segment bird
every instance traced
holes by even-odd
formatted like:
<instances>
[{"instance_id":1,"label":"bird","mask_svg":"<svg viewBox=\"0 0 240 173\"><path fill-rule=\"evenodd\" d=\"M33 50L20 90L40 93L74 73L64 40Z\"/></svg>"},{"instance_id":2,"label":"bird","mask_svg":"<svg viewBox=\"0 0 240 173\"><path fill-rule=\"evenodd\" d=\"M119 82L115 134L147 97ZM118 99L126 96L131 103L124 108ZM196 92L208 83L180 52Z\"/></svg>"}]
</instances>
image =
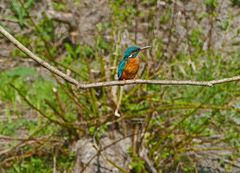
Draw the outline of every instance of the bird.
<instances>
[{"instance_id":1,"label":"bird","mask_svg":"<svg viewBox=\"0 0 240 173\"><path fill-rule=\"evenodd\" d=\"M127 80L134 79L139 69L140 60L138 55L140 54L138 53L149 48L151 48L151 46L140 47L136 46L130 46L125 50L123 58L120 62L118 66L118 71L117 76L118 74L118 80Z\"/></svg>"}]
</instances>

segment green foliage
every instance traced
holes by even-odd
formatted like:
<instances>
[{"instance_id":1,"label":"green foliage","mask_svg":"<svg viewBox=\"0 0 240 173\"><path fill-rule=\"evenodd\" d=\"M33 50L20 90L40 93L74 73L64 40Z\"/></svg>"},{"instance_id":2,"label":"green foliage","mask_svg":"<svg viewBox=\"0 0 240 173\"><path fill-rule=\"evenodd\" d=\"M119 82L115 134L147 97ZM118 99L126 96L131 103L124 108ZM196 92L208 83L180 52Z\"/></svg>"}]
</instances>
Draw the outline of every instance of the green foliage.
<instances>
[{"instance_id":1,"label":"green foliage","mask_svg":"<svg viewBox=\"0 0 240 173\"><path fill-rule=\"evenodd\" d=\"M0 95L3 100L10 101L10 100L15 102L15 101L17 98L16 92L15 90L11 88L10 84L14 84L16 86L23 89L22 90L22 91L26 92L26 86L24 86L25 81L24 80L29 77L33 77L37 74L36 73L35 69L31 68L23 67L16 67L18 68L11 69L5 72L0 73L0 82L1 80L0 87Z\"/></svg>"},{"instance_id":2,"label":"green foliage","mask_svg":"<svg viewBox=\"0 0 240 173\"><path fill-rule=\"evenodd\" d=\"M232 4L232 5L236 6L240 6L240 0L231 0Z\"/></svg>"},{"instance_id":3,"label":"green foliage","mask_svg":"<svg viewBox=\"0 0 240 173\"><path fill-rule=\"evenodd\" d=\"M208 10L209 9L211 11L213 11L217 8L218 2L217 0L205 0L204 2Z\"/></svg>"},{"instance_id":4,"label":"green foliage","mask_svg":"<svg viewBox=\"0 0 240 173\"><path fill-rule=\"evenodd\" d=\"M13 121L11 120L12 116L8 121L7 123L5 122L0 122L0 133L3 135L8 135L17 134L17 132L23 130L23 129L25 130L29 130L34 129L34 128L36 125L37 124L36 121L25 119L18 119L17 121Z\"/></svg>"},{"instance_id":5,"label":"green foliage","mask_svg":"<svg viewBox=\"0 0 240 173\"><path fill-rule=\"evenodd\" d=\"M18 0L11 0L11 9L12 11L15 15L18 20L19 23L22 28L25 24L25 20L28 15L29 10L30 11L34 4L35 0L27 0L23 2L23 4Z\"/></svg>"},{"instance_id":6,"label":"green foliage","mask_svg":"<svg viewBox=\"0 0 240 173\"><path fill-rule=\"evenodd\" d=\"M220 24L220 29L224 30L222 31L227 31L228 27L229 29L230 24L229 20L223 20Z\"/></svg>"},{"instance_id":7,"label":"green foliage","mask_svg":"<svg viewBox=\"0 0 240 173\"><path fill-rule=\"evenodd\" d=\"M75 59L75 61L78 57L80 53L80 45L74 46L73 46L68 43L67 43L64 45L66 50L68 53L68 55L66 59L65 57L65 61L68 65L69 64Z\"/></svg>"},{"instance_id":8,"label":"green foliage","mask_svg":"<svg viewBox=\"0 0 240 173\"><path fill-rule=\"evenodd\" d=\"M23 173L21 172L30 173L34 172L39 173L51 173L52 171L53 170L48 168L51 167L52 167L52 160L48 159L46 159L44 160L37 157L31 157L31 158L26 160L22 162L17 163L6 172L11 173ZM69 166L71 159L72 161L72 157L70 154L68 158L61 156L59 156L57 161L61 163L61 165L57 165L64 170L68 170L70 165Z\"/></svg>"},{"instance_id":9,"label":"green foliage","mask_svg":"<svg viewBox=\"0 0 240 173\"><path fill-rule=\"evenodd\" d=\"M202 37L202 33L200 29L193 29L189 36L190 41L193 47L195 47L201 49L203 45L203 42L201 38Z\"/></svg>"},{"instance_id":10,"label":"green foliage","mask_svg":"<svg viewBox=\"0 0 240 173\"><path fill-rule=\"evenodd\" d=\"M89 130L89 134L98 140L106 133L109 127L109 123L105 124L103 124L103 125L97 128L94 126L90 127Z\"/></svg>"},{"instance_id":11,"label":"green foliage","mask_svg":"<svg viewBox=\"0 0 240 173\"><path fill-rule=\"evenodd\" d=\"M130 5L128 5L125 1L121 0L117 0L112 3L113 13L114 11L114 16L118 16L118 19L121 21L125 21L126 19L129 20L135 15L136 15L136 11L134 7Z\"/></svg>"},{"instance_id":12,"label":"green foliage","mask_svg":"<svg viewBox=\"0 0 240 173\"><path fill-rule=\"evenodd\" d=\"M137 156L133 156L132 161L130 164L130 166L131 170L135 173L140 173L144 172L144 169L145 165L144 167L145 162L138 157Z\"/></svg>"},{"instance_id":13,"label":"green foliage","mask_svg":"<svg viewBox=\"0 0 240 173\"><path fill-rule=\"evenodd\" d=\"M42 160L37 158L32 157L29 162L27 161L26 161L19 165L22 165L20 166L14 165L13 168L12 168L7 172L12 173L19 173L23 172L30 173L32 172L41 173L43 172L50 173L51 171L45 167Z\"/></svg>"},{"instance_id":14,"label":"green foliage","mask_svg":"<svg viewBox=\"0 0 240 173\"><path fill-rule=\"evenodd\" d=\"M80 48L82 48L80 52L78 52L82 54L80 55L83 57L89 58L93 58L94 54L94 51L90 46L84 45Z\"/></svg>"},{"instance_id":15,"label":"green foliage","mask_svg":"<svg viewBox=\"0 0 240 173\"><path fill-rule=\"evenodd\" d=\"M53 20L48 19L48 17L43 18L41 21L40 21L38 25L39 31L44 39L44 40L49 41L54 41L55 31L54 23Z\"/></svg>"},{"instance_id":16,"label":"green foliage","mask_svg":"<svg viewBox=\"0 0 240 173\"><path fill-rule=\"evenodd\" d=\"M167 9L164 13L165 14L160 16L160 21L159 19L160 24L165 24L169 22L171 18L172 14L172 10L171 9Z\"/></svg>"},{"instance_id":17,"label":"green foliage","mask_svg":"<svg viewBox=\"0 0 240 173\"><path fill-rule=\"evenodd\" d=\"M18 67L16 68L15 68L5 72L4 74L9 78L25 78L27 77L36 75L37 73L35 69L31 67L30 68L26 67Z\"/></svg>"},{"instance_id":18,"label":"green foliage","mask_svg":"<svg viewBox=\"0 0 240 173\"><path fill-rule=\"evenodd\" d=\"M65 4L61 2L59 2L53 1L52 3L55 10L57 11L61 11L65 9L66 4Z\"/></svg>"},{"instance_id":19,"label":"green foliage","mask_svg":"<svg viewBox=\"0 0 240 173\"><path fill-rule=\"evenodd\" d=\"M46 109L48 107L44 104L46 99L50 101L53 101L54 99L54 95L53 91L54 85L52 82L52 81L45 80L41 78L37 78L39 79L33 83L32 86L30 90L28 90L27 96L29 97L33 104L38 106L39 108L40 106Z\"/></svg>"}]
</instances>

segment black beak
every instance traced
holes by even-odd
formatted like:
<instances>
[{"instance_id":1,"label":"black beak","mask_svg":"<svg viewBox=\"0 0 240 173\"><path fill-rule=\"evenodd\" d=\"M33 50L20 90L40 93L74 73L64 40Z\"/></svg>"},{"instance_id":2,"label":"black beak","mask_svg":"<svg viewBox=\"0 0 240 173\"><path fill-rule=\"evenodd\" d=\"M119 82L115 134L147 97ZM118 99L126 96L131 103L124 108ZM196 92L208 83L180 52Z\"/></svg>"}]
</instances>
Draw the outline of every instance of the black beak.
<instances>
[{"instance_id":1,"label":"black beak","mask_svg":"<svg viewBox=\"0 0 240 173\"><path fill-rule=\"evenodd\" d=\"M140 47L140 51L151 48L153 46L146 46L141 48Z\"/></svg>"}]
</instances>

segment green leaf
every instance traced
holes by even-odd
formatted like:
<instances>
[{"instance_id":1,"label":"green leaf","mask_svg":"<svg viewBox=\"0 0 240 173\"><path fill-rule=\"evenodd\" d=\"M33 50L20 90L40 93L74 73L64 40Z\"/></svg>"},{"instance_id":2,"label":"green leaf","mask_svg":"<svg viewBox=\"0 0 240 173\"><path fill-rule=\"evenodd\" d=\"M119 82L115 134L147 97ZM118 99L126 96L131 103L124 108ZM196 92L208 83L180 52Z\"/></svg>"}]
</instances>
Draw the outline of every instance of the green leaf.
<instances>
[{"instance_id":1,"label":"green leaf","mask_svg":"<svg viewBox=\"0 0 240 173\"><path fill-rule=\"evenodd\" d=\"M18 0L11 0L11 9L12 11L15 15L16 16L21 27L24 25L24 17L26 17L26 13L24 9L22 7Z\"/></svg>"},{"instance_id":2,"label":"green leaf","mask_svg":"<svg viewBox=\"0 0 240 173\"><path fill-rule=\"evenodd\" d=\"M204 2L206 6L209 10L214 11L217 7L218 3L217 0L205 0Z\"/></svg>"},{"instance_id":3,"label":"green leaf","mask_svg":"<svg viewBox=\"0 0 240 173\"><path fill-rule=\"evenodd\" d=\"M27 67L18 67L16 68L15 68L6 72L5 74L9 77L21 77L23 78L35 75L37 74L35 69Z\"/></svg>"}]
</instances>

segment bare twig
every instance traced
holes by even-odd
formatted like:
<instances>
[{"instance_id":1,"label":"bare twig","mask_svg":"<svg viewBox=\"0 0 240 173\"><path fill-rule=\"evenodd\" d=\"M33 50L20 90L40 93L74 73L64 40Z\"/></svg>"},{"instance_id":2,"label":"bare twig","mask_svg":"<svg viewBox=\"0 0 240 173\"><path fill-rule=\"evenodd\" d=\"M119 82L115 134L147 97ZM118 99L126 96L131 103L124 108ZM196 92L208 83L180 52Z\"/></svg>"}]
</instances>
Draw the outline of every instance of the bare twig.
<instances>
[{"instance_id":1,"label":"bare twig","mask_svg":"<svg viewBox=\"0 0 240 173\"><path fill-rule=\"evenodd\" d=\"M0 27L0 33L3 35L18 48L32 59L40 64L51 72L62 78L72 84L76 86L80 89L84 89L100 87L119 86L123 85L140 84L144 84L165 85L185 85L200 86L204 86L211 87L217 84L227 83L240 80L240 75L228 78L220 79L221 80L202 81L182 80L144 80L140 79L136 80L118 81L113 81L101 82L85 84L79 82L75 79L64 73L48 63L36 55L28 49L17 40L10 34L1 26Z\"/></svg>"},{"instance_id":2,"label":"bare twig","mask_svg":"<svg viewBox=\"0 0 240 173\"><path fill-rule=\"evenodd\" d=\"M158 172L154 166L153 163L149 158L147 154L147 149L145 148L143 148L140 154L141 156L144 160L147 165L147 166L152 173L157 173Z\"/></svg>"},{"instance_id":3,"label":"bare twig","mask_svg":"<svg viewBox=\"0 0 240 173\"><path fill-rule=\"evenodd\" d=\"M0 27L0 31L2 34L3 35L19 49L26 54L32 59L40 64L46 68L53 73L59 76L65 80L73 84L78 85L78 81L70 77L66 74L57 69L37 56L24 46L18 41L10 34L1 26Z\"/></svg>"}]
</instances>

